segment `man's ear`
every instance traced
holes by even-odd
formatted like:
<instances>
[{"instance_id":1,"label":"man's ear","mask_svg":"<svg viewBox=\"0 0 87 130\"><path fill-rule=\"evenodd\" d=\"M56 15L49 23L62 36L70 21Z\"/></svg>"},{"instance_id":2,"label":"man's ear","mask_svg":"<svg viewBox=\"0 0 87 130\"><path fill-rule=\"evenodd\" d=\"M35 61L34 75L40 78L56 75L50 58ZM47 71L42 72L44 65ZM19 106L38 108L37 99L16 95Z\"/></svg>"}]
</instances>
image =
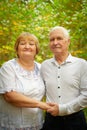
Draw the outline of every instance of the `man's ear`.
<instances>
[{"instance_id":1,"label":"man's ear","mask_svg":"<svg viewBox=\"0 0 87 130\"><path fill-rule=\"evenodd\" d=\"M68 47L70 44L70 37L68 40Z\"/></svg>"}]
</instances>

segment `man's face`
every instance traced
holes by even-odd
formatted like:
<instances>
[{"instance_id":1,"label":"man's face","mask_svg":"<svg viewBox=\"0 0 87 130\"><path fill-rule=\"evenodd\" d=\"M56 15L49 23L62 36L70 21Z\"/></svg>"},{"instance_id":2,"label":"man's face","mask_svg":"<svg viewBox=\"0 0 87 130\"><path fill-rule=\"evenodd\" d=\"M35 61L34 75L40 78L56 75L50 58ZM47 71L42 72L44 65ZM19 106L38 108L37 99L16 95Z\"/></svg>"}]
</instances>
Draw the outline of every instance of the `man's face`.
<instances>
[{"instance_id":1,"label":"man's face","mask_svg":"<svg viewBox=\"0 0 87 130\"><path fill-rule=\"evenodd\" d=\"M62 54L67 52L68 51L68 47L70 43L69 37L68 39L65 35L64 37L64 32L63 34L62 30L55 30L51 32L50 35L50 40L49 45L51 50L54 54L54 55L58 54Z\"/></svg>"}]
</instances>

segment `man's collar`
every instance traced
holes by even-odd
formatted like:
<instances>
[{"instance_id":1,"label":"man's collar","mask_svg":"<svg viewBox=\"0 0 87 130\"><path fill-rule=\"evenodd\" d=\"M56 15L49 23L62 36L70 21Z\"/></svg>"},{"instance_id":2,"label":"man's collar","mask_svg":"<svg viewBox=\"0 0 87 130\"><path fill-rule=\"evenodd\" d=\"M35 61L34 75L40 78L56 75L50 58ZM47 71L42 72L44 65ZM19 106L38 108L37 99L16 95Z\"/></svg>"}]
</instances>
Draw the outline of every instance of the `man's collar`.
<instances>
[{"instance_id":1,"label":"man's collar","mask_svg":"<svg viewBox=\"0 0 87 130\"><path fill-rule=\"evenodd\" d=\"M62 64L75 62L75 59L70 53L66 59ZM51 60L52 63L58 64L58 62L56 60L54 56Z\"/></svg>"}]
</instances>

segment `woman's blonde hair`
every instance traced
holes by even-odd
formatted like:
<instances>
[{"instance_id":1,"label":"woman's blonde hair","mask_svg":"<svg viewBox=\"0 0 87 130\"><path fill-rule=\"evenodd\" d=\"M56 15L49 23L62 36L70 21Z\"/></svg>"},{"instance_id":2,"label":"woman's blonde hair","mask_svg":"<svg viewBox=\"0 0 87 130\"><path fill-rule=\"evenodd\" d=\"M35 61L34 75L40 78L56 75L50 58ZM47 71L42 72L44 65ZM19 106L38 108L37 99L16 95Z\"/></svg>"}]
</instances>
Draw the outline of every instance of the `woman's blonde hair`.
<instances>
[{"instance_id":1,"label":"woman's blonde hair","mask_svg":"<svg viewBox=\"0 0 87 130\"><path fill-rule=\"evenodd\" d=\"M28 38L29 41L34 41L36 46L36 54L40 53L39 52L39 43L38 38L34 35L28 32L24 32L20 34L17 39L14 46L16 52L17 54L19 44L20 42L21 41ZM17 55L18 57L18 54Z\"/></svg>"}]
</instances>

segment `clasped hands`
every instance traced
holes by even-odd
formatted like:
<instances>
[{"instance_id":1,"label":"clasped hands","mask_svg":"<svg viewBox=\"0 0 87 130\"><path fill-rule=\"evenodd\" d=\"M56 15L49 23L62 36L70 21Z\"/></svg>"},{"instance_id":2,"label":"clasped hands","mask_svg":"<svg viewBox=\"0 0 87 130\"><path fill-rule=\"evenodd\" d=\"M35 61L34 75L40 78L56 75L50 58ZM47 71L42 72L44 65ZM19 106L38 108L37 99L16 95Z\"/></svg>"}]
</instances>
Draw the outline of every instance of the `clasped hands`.
<instances>
[{"instance_id":1,"label":"clasped hands","mask_svg":"<svg viewBox=\"0 0 87 130\"><path fill-rule=\"evenodd\" d=\"M50 103L40 102L39 106L40 105L39 109L40 108L46 111L52 115L53 116L58 116L59 115L59 111L58 104L54 103Z\"/></svg>"},{"instance_id":2,"label":"clasped hands","mask_svg":"<svg viewBox=\"0 0 87 130\"><path fill-rule=\"evenodd\" d=\"M52 115L53 116L58 116L59 112L58 104L54 103L47 103L48 107L46 111Z\"/></svg>"}]
</instances>

